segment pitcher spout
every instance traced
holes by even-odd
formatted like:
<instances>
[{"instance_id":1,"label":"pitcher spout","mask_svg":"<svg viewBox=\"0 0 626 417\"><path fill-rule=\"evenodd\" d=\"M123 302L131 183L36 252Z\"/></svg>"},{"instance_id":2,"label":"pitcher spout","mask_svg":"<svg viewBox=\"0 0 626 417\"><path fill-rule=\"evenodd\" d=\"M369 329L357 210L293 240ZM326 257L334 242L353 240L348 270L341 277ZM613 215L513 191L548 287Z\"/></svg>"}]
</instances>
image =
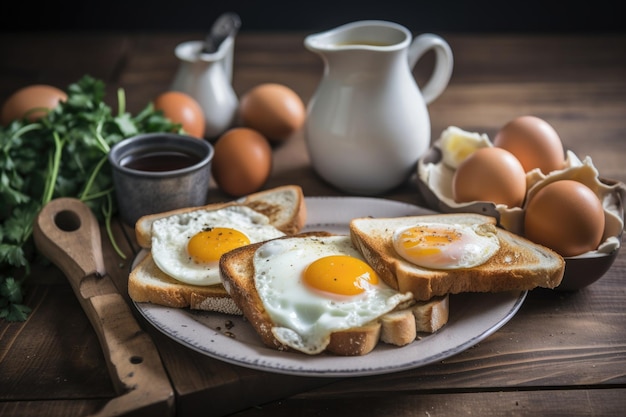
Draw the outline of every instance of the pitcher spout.
<instances>
[{"instance_id":1,"label":"pitcher spout","mask_svg":"<svg viewBox=\"0 0 626 417\"><path fill-rule=\"evenodd\" d=\"M327 31L309 35L305 38L304 43L305 47L311 51L321 54L325 52L353 50L392 51L405 49L409 46L412 36L408 29L396 23L380 20L365 20L346 24Z\"/></svg>"},{"instance_id":2,"label":"pitcher spout","mask_svg":"<svg viewBox=\"0 0 626 417\"><path fill-rule=\"evenodd\" d=\"M180 61L192 64L202 62L208 65L217 65L221 66L229 82L232 82L233 65L234 45L235 41L234 37L229 37L224 40L216 51L212 53L203 53L202 49L204 45L203 41L190 41L179 44L175 49L175 55Z\"/></svg>"}]
</instances>

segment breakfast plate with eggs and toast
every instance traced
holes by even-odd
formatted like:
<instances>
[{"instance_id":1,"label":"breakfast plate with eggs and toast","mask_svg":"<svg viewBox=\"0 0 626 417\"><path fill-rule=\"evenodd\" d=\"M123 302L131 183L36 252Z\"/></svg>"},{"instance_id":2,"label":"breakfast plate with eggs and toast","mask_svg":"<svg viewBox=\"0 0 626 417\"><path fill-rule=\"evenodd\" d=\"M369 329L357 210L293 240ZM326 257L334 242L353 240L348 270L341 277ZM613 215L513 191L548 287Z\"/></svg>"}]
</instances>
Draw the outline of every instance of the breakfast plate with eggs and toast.
<instances>
[{"instance_id":1,"label":"breakfast plate with eggs and toast","mask_svg":"<svg viewBox=\"0 0 626 417\"><path fill-rule=\"evenodd\" d=\"M381 262L372 262L377 258L386 260L385 249L377 249L373 237L382 222L402 219L430 219L428 226L435 235L446 228L446 222L464 229L452 241L462 244L467 237L480 249L468 259L469 265L484 263L492 266L502 261L492 245L514 245L500 235L496 238L489 225L470 231L477 219L469 219L464 226L459 215L441 216L433 211L407 203L371 197L303 197L297 187L288 186L252 195L236 202L221 205L233 222L240 221L247 212L244 206L266 214L266 221L253 220L254 228L273 225L285 235L277 237L272 233L247 241L245 246L231 250L219 264L223 282L199 283L192 270L185 267L186 258L196 257L192 250L173 260L161 256L154 246L169 245L168 230L155 239L150 232L170 222L166 229L179 228L175 234L195 235L191 230L184 232L179 229L190 228L197 217L192 209L176 213L178 220L159 215L140 220L136 229L138 241L144 248L134 261L129 279L129 293L138 311L150 324L175 341L205 355L237 365L274 373L326 377L374 375L415 368L440 361L470 348L498 330L512 318L521 306L529 288L554 285L562 273L562 265L553 265L552 282L530 282L499 288L485 271L478 291L454 284L445 273L433 275L430 294L405 279L390 286ZM310 255L320 248L332 255L334 244L349 246L348 252L371 263L381 282L358 284L367 293L385 294L377 305L382 306L378 319L359 313L355 322L351 311L327 311L322 297L309 297L310 291L297 288L286 297L273 299L273 288L291 287L293 283L271 282L269 296L260 287L251 291L248 284L253 279L247 271L263 269L255 262L268 263L265 275L278 280L283 271L289 274L308 269L318 255ZM365 351L352 351L333 341L346 332L349 337L368 337L374 331L374 343ZM394 276L403 277L413 268L407 259L393 260ZM414 317L412 333L396 337L394 326L406 325L406 315ZM454 268L449 258L429 258L428 254L417 254L442 269ZM298 317L299 322L290 327L288 320L275 316L271 305L286 310L285 316ZM312 292L318 295L330 293L345 294L322 283ZM182 282L170 276L178 273L176 263L183 265ZM424 299L416 301L406 294L418 290ZM271 205L287 205L287 209L277 212ZM372 311L371 303L354 309ZM411 234L410 227L401 228L398 223L394 228ZM382 326L370 329L372 322L383 322ZM176 257L176 249L169 248L169 257ZM264 333L265 327L275 327L272 332ZM200 227L205 233L215 228ZM333 323L325 330L322 322ZM358 251L364 251L369 256L361 257ZM426 322L425 327L420 327L419 320ZM400 241L405 238L383 237ZM329 332L331 342L326 346Z\"/></svg>"}]
</instances>

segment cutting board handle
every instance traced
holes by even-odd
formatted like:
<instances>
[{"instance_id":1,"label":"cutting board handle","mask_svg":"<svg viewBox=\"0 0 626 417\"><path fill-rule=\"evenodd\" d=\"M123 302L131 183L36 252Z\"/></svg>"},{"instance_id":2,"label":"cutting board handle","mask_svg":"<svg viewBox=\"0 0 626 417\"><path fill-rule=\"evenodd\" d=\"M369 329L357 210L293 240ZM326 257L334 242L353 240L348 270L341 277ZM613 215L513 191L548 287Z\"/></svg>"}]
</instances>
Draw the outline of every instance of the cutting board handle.
<instances>
[{"instance_id":1,"label":"cutting board handle","mask_svg":"<svg viewBox=\"0 0 626 417\"><path fill-rule=\"evenodd\" d=\"M94 329L102 347L112 381L119 396L111 400L96 415L100 417L118 415L173 415L174 403L173 390L156 348L148 334L141 329L124 299L106 273L103 260L99 225L91 209L79 200L71 198L58 198L45 205L37 217L33 226L33 237L38 250L59 268L67 277Z\"/></svg>"}]
</instances>

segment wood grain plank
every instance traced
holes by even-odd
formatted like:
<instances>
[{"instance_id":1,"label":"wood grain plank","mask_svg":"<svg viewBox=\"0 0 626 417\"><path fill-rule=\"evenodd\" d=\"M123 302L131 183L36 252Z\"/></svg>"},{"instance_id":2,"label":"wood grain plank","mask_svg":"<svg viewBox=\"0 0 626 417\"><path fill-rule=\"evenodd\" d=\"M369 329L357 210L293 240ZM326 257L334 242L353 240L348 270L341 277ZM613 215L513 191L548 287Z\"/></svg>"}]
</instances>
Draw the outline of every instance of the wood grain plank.
<instances>
[{"instance_id":1,"label":"wood grain plank","mask_svg":"<svg viewBox=\"0 0 626 417\"><path fill-rule=\"evenodd\" d=\"M82 417L94 414L104 406L107 400L97 399L52 399L50 400L22 401L0 402L0 414L4 417L33 417L52 416L75 417Z\"/></svg>"},{"instance_id":2,"label":"wood grain plank","mask_svg":"<svg viewBox=\"0 0 626 417\"><path fill-rule=\"evenodd\" d=\"M8 328L12 330L1 332L0 344L5 350L0 365L0 401L19 401L58 398L99 398L115 395L97 337L68 283L54 285L38 286L29 288L26 303L34 308L28 321L21 323L1 324L0 328ZM46 317L55 317L59 318L51 323Z\"/></svg>"},{"instance_id":3,"label":"wood grain plank","mask_svg":"<svg viewBox=\"0 0 626 417\"><path fill-rule=\"evenodd\" d=\"M109 34L105 36L96 34L79 34L68 32L49 36L36 33L1 34L0 55L3 61L0 67L0 100L4 101L11 93L24 86L39 83L51 84L63 89L87 74L104 81L107 85L107 97L115 99L117 86L116 84L126 56L129 38L122 34Z\"/></svg>"},{"instance_id":4,"label":"wood grain plank","mask_svg":"<svg viewBox=\"0 0 626 417\"><path fill-rule=\"evenodd\" d=\"M466 392L415 392L408 395L393 394L373 395L361 393L348 397L318 398L310 398L306 396L295 396L289 399L261 405L232 415L238 417L249 417L270 415L274 417L307 416L318 416L326 412L335 415L400 416L423 416L427 417L446 416L501 416L505 415L562 416L574 417L579 416L622 416L626 393L626 387L608 389L553 390Z\"/></svg>"}]
</instances>

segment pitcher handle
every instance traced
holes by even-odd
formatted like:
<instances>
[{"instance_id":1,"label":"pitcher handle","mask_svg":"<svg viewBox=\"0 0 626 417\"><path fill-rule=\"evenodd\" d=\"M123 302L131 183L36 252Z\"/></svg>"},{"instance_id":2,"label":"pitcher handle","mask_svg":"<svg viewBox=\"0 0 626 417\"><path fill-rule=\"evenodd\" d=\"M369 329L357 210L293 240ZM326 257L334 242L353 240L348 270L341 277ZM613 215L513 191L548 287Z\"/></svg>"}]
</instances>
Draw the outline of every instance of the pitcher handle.
<instances>
[{"instance_id":1,"label":"pitcher handle","mask_svg":"<svg viewBox=\"0 0 626 417\"><path fill-rule=\"evenodd\" d=\"M431 77L421 90L425 103L429 104L437 98L444 91L448 84L452 74L453 68L453 56L452 51L448 43L441 37L434 34L426 33L415 37L410 46L408 52L408 59L411 70L424 54L431 49L435 50L436 56L435 66Z\"/></svg>"}]
</instances>

